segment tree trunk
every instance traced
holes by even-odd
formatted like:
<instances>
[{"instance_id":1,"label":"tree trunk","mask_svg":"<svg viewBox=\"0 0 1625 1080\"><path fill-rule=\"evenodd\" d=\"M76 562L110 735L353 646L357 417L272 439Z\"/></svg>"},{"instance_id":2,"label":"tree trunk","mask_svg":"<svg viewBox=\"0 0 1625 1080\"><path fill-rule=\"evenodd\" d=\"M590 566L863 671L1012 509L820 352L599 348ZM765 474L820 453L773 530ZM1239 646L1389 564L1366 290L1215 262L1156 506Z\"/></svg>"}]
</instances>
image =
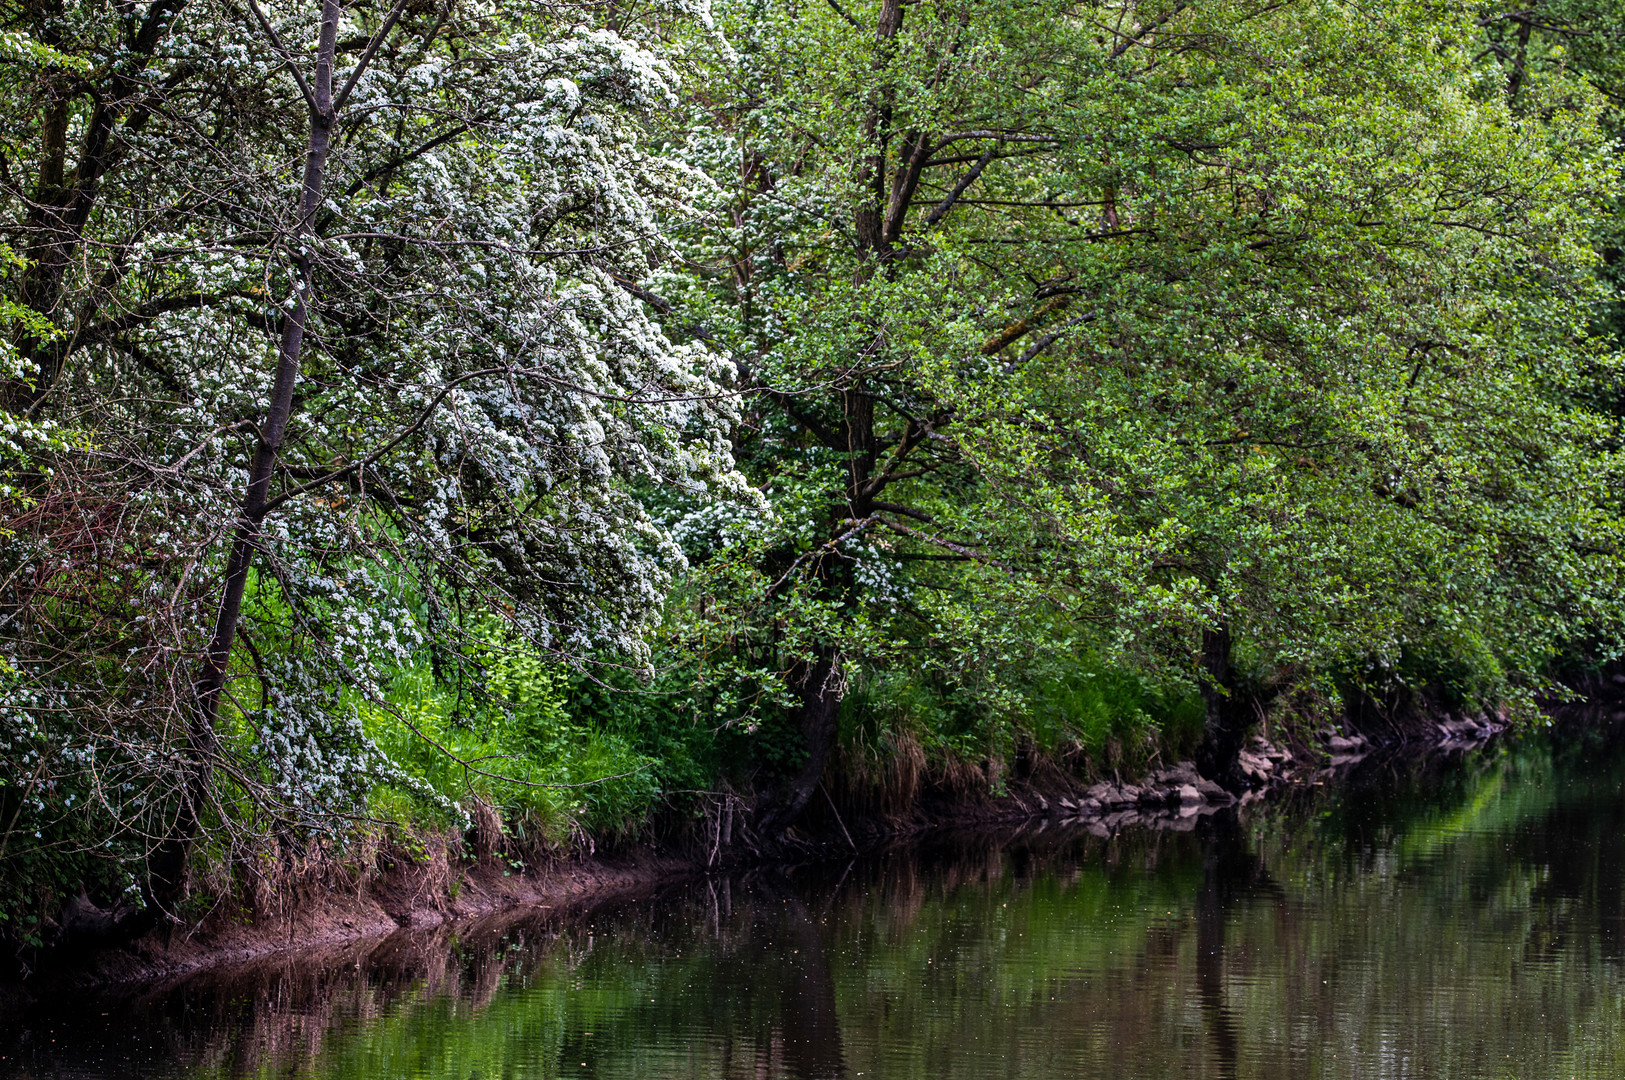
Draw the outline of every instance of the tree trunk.
<instances>
[{"instance_id":1,"label":"tree trunk","mask_svg":"<svg viewBox=\"0 0 1625 1080\"><path fill-rule=\"evenodd\" d=\"M23 253L27 265L20 276L17 298L21 305L52 321L59 321L68 272L83 244L85 229L95 207L100 183L120 155L115 133L132 100L139 96L141 78L187 0L157 0L138 21L131 23L125 65L115 65L105 82L90 88L79 85L57 87L57 97L45 110L40 135L38 176L28 210L26 232L31 239ZM23 326L11 342L19 355L38 367L33 377L0 382L0 409L17 415L37 412L60 377L69 344L44 340ZM84 124L82 139L71 171L69 166L72 96L87 94L94 101ZM35 23L39 40L46 45L61 45L60 34L52 24L61 14L60 3L33 12L46 17ZM150 114L146 105L136 103L127 130L140 130Z\"/></svg>"},{"instance_id":2,"label":"tree trunk","mask_svg":"<svg viewBox=\"0 0 1625 1080\"><path fill-rule=\"evenodd\" d=\"M813 660L802 666L801 703L797 713L798 727L803 737L807 756L800 771L789 781L782 796L771 804L761 818L759 827L763 840L772 847L781 841L785 830L795 821L812 797L828 764L836 735L839 698L839 651L832 646L818 647Z\"/></svg>"},{"instance_id":3,"label":"tree trunk","mask_svg":"<svg viewBox=\"0 0 1625 1080\"><path fill-rule=\"evenodd\" d=\"M764 842L774 846L808 803L829 761L836 736L841 656L837 645L825 642L815 649L813 658L803 666L797 722L805 741L807 760L799 774L790 781L782 800L769 803L758 822ZM889 244L885 233L887 209L886 152L893 88L883 84L872 99L864 127L870 150L859 160L857 172L867 197L855 213L854 226L862 261L856 280L865 281L885 259ZM837 395L844 419L840 431L845 444L830 447L847 455L849 484L843 514L835 513L830 536L835 538L846 532L850 522L866 520L873 512L875 495L870 488L877 460L873 396L866 391L861 372ZM880 73L888 66L903 19L903 0L882 0L876 30L875 70ZM831 554L837 565L826 576L825 596L845 604L856 603L858 585L839 553Z\"/></svg>"},{"instance_id":4,"label":"tree trunk","mask_svg":"<svg viewBox=\"0 0 1625 1080\"><path fill-rule=\"evenodd\" d=\"M340 0L323 0L316 67L310 87L309 132L299 213L287 246L295 252L295 304L285 317L273 387L261 427L226 566L223 595L212 636L194 683L187 737L192 758L175 820L149 858L146 896L149 906L170 911L186 890L188 855L199 831L212 783L216 719L239 621L248 577L269 503L271 482L292 409L312 288L312 261L305 242L321 200L334 116L332 78Z\"/></svg>"},{"instance_id":5,"label":"tree trunk","mask_svg":"<svg viewBox=\"0 0 1625 1080\"><path fill-rule=\"evenodd\" d=\"M889 130L895 87L883 83L872 96L864 132L871 149L859 162L858 179L869 200L856 211L854 226L859 249L864 256L883 256L889 246L885 234L887 201L886 160L890 134ZM903 18L903 0L882 0L876 28L875 71L882 72L890 64L894 48L893 42L901 29Z\"/></svg>"},{"instance_id":6,"label":"tree trunk","mask_svg":"<svg viewBox=\"0 0 1625 1080\"><path fill-rule=\"evenodd\" d=\"M1203 679L1202 692L1206 708L1203 741L1195 757L1198 770L1205 777L1231 791L1240 791L1248 786L1239 761L1246 734L1255 718L1252 698L1239 689L1231 658L1231 640L1227 625L1221 623L1217 629L1203 631L1202 654Z\"/></svg>"}]
</instances>

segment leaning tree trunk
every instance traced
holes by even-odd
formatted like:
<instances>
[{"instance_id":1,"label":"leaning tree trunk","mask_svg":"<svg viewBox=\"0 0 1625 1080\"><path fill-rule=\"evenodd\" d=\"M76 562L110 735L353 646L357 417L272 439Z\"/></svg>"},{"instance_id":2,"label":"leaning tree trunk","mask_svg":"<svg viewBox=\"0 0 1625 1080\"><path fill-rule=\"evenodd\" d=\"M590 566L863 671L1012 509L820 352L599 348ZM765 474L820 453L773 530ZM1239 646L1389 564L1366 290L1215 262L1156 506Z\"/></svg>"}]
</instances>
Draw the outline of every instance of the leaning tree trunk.
<instances>
[{"instance_id":1,"label":"leaning tree trunk","mask_svg":"<svg viewBox=\"0 0 1625 1080\"><path fill-rule=\"evenodd\" d=\"M170 912L186 890L188 856L199 831L212 784L216 721L249 574L269 505L271 483L292 409L312 293L312 260L307 242L320 204L337 105L332 81L340 0L322 0L322 14L314 76L305 89L309 115L308 137L298 214L286 246L294 252L294 305L284 318L273 387L266 407L232 539L224 581L224 592L211 639L193 683L187 734L191 759L176 816L148 860L146 898L149 909Z\"/></svg>"}]
</instances>

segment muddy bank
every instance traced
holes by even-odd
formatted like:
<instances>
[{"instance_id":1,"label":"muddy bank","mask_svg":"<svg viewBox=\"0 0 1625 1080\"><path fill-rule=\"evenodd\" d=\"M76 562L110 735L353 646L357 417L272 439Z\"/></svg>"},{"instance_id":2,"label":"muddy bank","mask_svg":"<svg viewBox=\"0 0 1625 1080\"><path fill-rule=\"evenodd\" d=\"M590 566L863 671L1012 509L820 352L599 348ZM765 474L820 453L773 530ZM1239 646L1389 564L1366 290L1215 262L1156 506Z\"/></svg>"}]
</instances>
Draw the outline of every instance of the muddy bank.
<instances>
[{"instance_id":1,"label":"muddy bank","mask_svg":"<svg viewBox=\"0 0 1625 1080\"><path fill-rule=\"evenodd\" d=\"M369 874L319 876L291 884L273 905L225 898L188 926L166 926L120 948L57 948L18 958L19 967L0 982L0 1006L69 990L151 983L215 968L231 968L273 957L370 950L394 934L466 933L482 921L553 915L569 918L706 874L736 871L749 866L795 866L884 847L930 831L976 826L1064 826L1106 838L1131 827L1190 832L1207 816L1266 799L1279 790L1333 783L1373 753L1393 753L1394 746L1376 747L1361 736L1325 731L1310 742L1276 744L1254 736L1240 761L1251 787L1238 797L1199 776L1192 762L1179 762L1135 778L1090 782L1055 771L1008 779L997 789L954 798L942 794L922 799L902 814L864 813L829 798L814 806L783 843L766 852L739 836L726 845L701 830L667 846L650 844L616 853L553 858L527 865L489 852L471 858L448 847L415 860L384 854ZM1457 720L1439 723L1424 744L1445 751L1479 745L1502 731L1493 721Z\"/></svg>"},{"instance_id":2,"label":"muddy bank","mask_svg":"<svg viewBox=\"0 0 1625 1080\"><path fill-rule=\"evenodd\" d=\"M580 857L555 860L517 872L501 862L489 861L458 867L449 876L441 859L418 865L398 860L387 870L357 883L341 882L327 889L314 882L300 884L277 910L257 914L238 903L225 899L192 925L163 927L117 948L61 947L18 958L19 969L0 981L0 1007L67 990L155 982L221 966L233 966L279 954L312 954L362 947L405 930L429 932L504 912L579 912L608 901L629 898L704 871L691 860L652 851L639 851L613 857Z\"/></svg>"},{"instance_id":3,"label":"muddy bank","mask_svg":"<svg viewBox=\"0 0 1625 1080\"><path fill-rule=\"evenodd\" d=\"M1350 1080L1381 1074L1396 1048L1435 1071L1480 1076L1487 1057L1525 1078L1570 1077L1577 1048L1604 1065L1581 1074L1601 1078L1616 1047L1607 1013L1620 953L1618 832L1625 744L1605 731L1529 735L1484 747L1459 742L1374 752L1321 781L1286 785L1238 810L1199 815L1192 831L1133 827L1105 837L1040 816L1001 826L934 830L863 855L713 874L579 912L521 908L321 950L286 952L152 984L103 987L0 1016L0 1077L118 1080L139 1076L219 1080L229 1076L388 1077L465 1080L471 1076L848 1077L1114 1077L1125 1072L1121 1048L1132 1044L1135 1076L1298 1075L1312 1052ZM1350 1043L1351 1017L1383 1037ZM1443 1001L1455 1010L1432 1025L1415 1020ZM1495 1007L1508 986L1514 1009Z\"/></svg>"}]
</instances>

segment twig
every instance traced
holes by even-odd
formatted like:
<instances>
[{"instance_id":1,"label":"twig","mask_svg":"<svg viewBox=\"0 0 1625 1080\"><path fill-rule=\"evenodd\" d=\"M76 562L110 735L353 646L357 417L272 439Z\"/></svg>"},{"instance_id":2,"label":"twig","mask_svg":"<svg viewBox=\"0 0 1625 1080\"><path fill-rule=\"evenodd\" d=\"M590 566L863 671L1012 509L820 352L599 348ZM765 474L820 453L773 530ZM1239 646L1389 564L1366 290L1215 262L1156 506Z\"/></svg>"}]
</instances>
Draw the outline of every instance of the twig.
<instances>
[{"instance_id":1,"label":"twig","mask_svg":"<svg viewBox=\"0 0 1625 1080\"><path fill-rule=\"evenodd\" d=\"M407 0L397 0L383 24L366 46L354 69L333 101L330 112L335 115L339 112L359 79L369 65L374 54L404 10Z\"/></svg>"},{"instance_id":2,"label":"twig","mask_svg":"<svg viewBox=\"0 0 1625 1080\"><path fill-rule=\"evenodd\" d=\"M313 111L317 109L317 102L314 94L293 58L292 54L260 9L255 0L248 0L248 6L269 38L273 48L278 54L295 79L304 98Z\"/></svg>"},{"instance_id":3,"label":"twig","mask_svg":"<svg viewBox=\"0 0 1625 1080\"><path fill-rule=\"evenodd\" d=\"M842 831L855 853L858 849L846 827L832 798L820 778L818 782L819 788L823 792Z\"/></svg>"}]
</instances>

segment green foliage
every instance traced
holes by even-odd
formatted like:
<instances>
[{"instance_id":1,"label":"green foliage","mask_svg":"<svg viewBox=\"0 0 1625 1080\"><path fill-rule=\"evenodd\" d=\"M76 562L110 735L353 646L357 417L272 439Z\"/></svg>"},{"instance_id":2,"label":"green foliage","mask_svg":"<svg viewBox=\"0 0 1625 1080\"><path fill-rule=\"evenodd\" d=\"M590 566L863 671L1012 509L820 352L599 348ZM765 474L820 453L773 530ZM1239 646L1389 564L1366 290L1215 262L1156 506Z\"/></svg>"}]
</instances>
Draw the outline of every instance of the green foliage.
<instances>
[{"instance_id":1,"label":"green foliage","mask_svg":"<svg viewBox=\"0 0 1625 1080\"><path fill-rule=\"evenodd\" d=\"M1038 684L1032 697L1028 724L1037 747L1051 751L1068 739L1075 740L1092 755L1103 755L1109 739L1130 747L1151 735L1170 757L1188 756L1201 738L1205 707L1199 694L1189 687L1154 688L1130 671L1101 664L1095 657L1085 657L1076 663L1060 667Z\"/></svg>"},{"instance_id":2,"label":"green foliage","mask_svg":"<svg viewBox=\"0 0 1625 1080\"><path fill-rule=\"evenodd\" d=\"M1336 684L1381 696L1407 690L1450 709L1531 711L1555 659L1580 644L1598 665L1625 652L1625 391L1620 349L1622 14L1615 0L1547 0L1513 11L1452 2L1004 0L727 0L674 21L638 6L404 12L356 93L303 270L283 260L289 123L304 107L284 57L247 13L227 4L110 12L87 0L0 34L13 232L32 246L0 249L0 395L1 808L18 880L65 889L84 850L137 863L201 777L211 824L251 845L274 829L339 829L353 812L458 823L478 799L528 837L631 833L720 789L766 790L807 761L800 710L843 695L840 738L883 751L910 740L938 763L974 764L1024 748L1101 757L1190 753L1201 732L1204 679L1261 699ZM275 347L271 296L307 274L320 286L298 400L280 456L217 725L194 732L196 659L208 649ZM304 41L315 9L278 3L267 16ZM73 167L93 119L115 150ZM1203 640L1230 642L1226 675L1207 669Z\"/></svg>"},{"instance_id":3,"label":"green foliage","mask_svg":"<svg viewBox=\"0 0 1625 1080\"><path fill-rule=\"evenodd\" d=\"M970 703L954 687L931 683L902 673L888 672L849 692L842 702L839 733L843 744L878 748L884 756L896 751L899 739L905 736L918 743L929 761L979 761L995 746L999 726L988 712Z\"/></svg>"},{"instance_id":4,"label":"green foliage","mask_svg":"<svg viewBox=\"0 0 1625 1080\"><path fill-rule=\"evenodd\" d=\"M1004 673L999 680L1001 693L1010 711L1000 714L962 683L888 670L850 690L841 705L840 739L848 746L870 746L891 753L900 737L910 738L932 761L978 763L990 754L1006 754L1022 743L1057 758L1081 749L1096 764L1143 759L1159 749L1166 758L1188 755L1201 737L1205 705L1193 688L1176 684L1158 686L1136 671L1102 662L1097 655L1048 655L1029 668Z\"/></svg>"},{"instance_id":5,"label":"green foliage","mask_svg":"<svg viewBox=\"0 0 1625 1080\"><path fill-rule=\"evenodd\" d=\"M984 728L1022 715L1036 656L1086 653L1159 684L1195 684L1200 633L1223 627L1247 681L1266 695L1352 667L1392 674L1424 653L1449 657L1460 698L1529 705L1553 656L1581 637L1616 656L1625 630L1616 422L1601 402L1619 382L1618 358L1587 330L1607 296L1595 273L1597 227L1618 183L1606 134L1611 105L1592 83L1552 66L1514 100L1479 11L1467 5L1394 4L1375 11L1317 0L1281 4L861 4L846 8L747 0L718 6L733 52L711 59L684 126L670 135L716 183L713 223L682 231L689 260L650 279L670 305L669 328L729 348L757 393L735 446L740 463L772 501L772 513L689 545L697 627L777 656L781 673L821 645L841 655L852 687L925 677L943 701L975 698ZM1062 677L1048 692L1085 717L1090 740L1149 724ZM933 731L976 727L914 703Z\"/></svg>"},{"instance_id":6,"label":"green foliage","mask_svg":"<svg viewBox=\"0 0 1625 1080\"><path fill-rule=\"evenodd\" d=\"M498 808L515 828L554 843L565 841L576 827L607 835L637 829L660 793L656 759L645 754L619 732L573 715L569 709L571 679L562 668L522 645L496 637L485 667L486 685L464 693L438 683L427 661L405 667L391 683L383 701L355 701L369 736L412 778L423 782L450 805L463 807L471 796Z\"/></svg>"}]
</instances>

